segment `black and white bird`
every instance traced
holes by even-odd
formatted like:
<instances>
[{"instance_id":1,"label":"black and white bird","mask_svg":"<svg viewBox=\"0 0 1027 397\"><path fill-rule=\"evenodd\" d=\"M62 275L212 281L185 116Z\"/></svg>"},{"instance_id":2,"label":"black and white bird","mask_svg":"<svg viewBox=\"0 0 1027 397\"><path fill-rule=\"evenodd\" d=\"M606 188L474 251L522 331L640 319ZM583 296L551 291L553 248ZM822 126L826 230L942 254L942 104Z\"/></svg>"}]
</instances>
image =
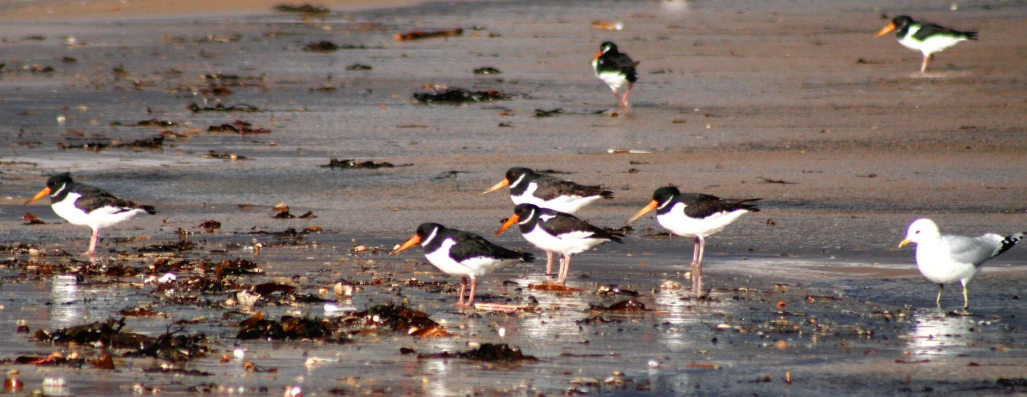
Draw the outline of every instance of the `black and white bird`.
<instances>
[{"instance_id":1,"label":"black and white bird","mask_svg":"<svg viewBox=\"0 0 1027 397\"><path fill-rule=\"evenodd\" d=\"M705 245L705 238L720 231L747 213L759 211L755 203L760 198L742 199L723 199L710 195L698 193L682 193L675 187L670 186L658 188L654 191L651 202L631 217L626 223L630 223L654 209L658 210L656 220L665 228L675 235L695 238L692 266L693 295L700 296L702 289L702 263Z\"/></svg>"},{"instance_id":2,"label":"black and white bird","mask_svg":"<svg viewBox=\"0 0 1027 397\"><path fill-rule=\"evenodd\" d=\"M618 106L623 107L629 107L628 96L633 85L637 80L636 66L640 63L631 59L627 54L619 52L617 45L611 42L603 42L591 63L596 76L605 82L613 92L618 101ZM618 91L623 87L625 88L622 96Z\"/></svg>"},{"instance_id":3,"label":"black and white bird","mask_svg":"<svg viewBox=\"0 0 1027 397\"><path fill-rule=\"evenodd\" d=\"M556 282L561 285L565 283L569 270L572 255L583 252L597 245L610 241L622 243L623 234L608 232L579 219L573 215L546 208L541 208L533 204L519 204L514 207L514 214L494 233L498 235L513 225L518 224L523 237L531 244L547 252L561 253L560 271Z\"/></svg>"},{"instance_id":4,"label":"black and white bird","mask_svg":"<svg viewBox=\"0 0 1027 397\"><path fill-rule=\"evenodd\" d=\"M991 232L978 237L970 237L950 235L942 235L936 223L929 219L923 218L910 223L906 238L899 243L900 248L910 243L916 243L916 259L918 268L925 278L940 286L936 302L939 308L944 284L958 281L963 285L964 311L969 308L967 284L980 272L983 263L1009 250L1024 238L1025 233L1016 233L1005 237Z\"/></svg>"},{"instance_id":5,"label":"black and white bird","mask_svg":"<svg viewBox=\"0 0 1027 397\"><path fill-rule=\"evenodd\" d=\"M418 226L414 235L388 255L393 256L419 243L423 247L425 256L432 265L447 274L461 277L460 295L456 306L473 306L476 290L477 278L491 273L508 264L516 262L532 262L534 258L533 254L513 251L492 243L480 236L455 229L450 229L435 223L424 223ZM465 305L464 300L468 277L471 281L469 297Z\"/></svg>"},{"instance_id":6,"label":"black and white bird","mask_svg":"<svg viewBox=\"0 0 1027 397\"><path fill-rule=\"evenodd\" d=\"M504 179L484 192L485 194L510 186L510 198L516 204L532 204L566 213L574 213L587 205L600 199L612 199L614 195L612 191L605 190L600 186L583 185L561 179L548 175L538 173L531 169L522 167L512 167L506 173Z\"/></svg>"},{"instance_id":7,"label":"black and white bird","mask_svg":"<svg viewBox=\"0 0 1027 397\"><path fill-rule=\"evenodd\" d=\"M548 175L538 173L531 169L523 167L512 167L506 173L504 179L484 192L485 194L510 186L510 197L514 204L532 204L544 208L549 208L563 213L573 214L585 206L600 199L613 199L613 192L604 189L600 186L581 185L573 182L564 180ZM547 258L546 275L553 275L554 253L546 250Z\"/></svg>"},{"instance_id":8,"label":"black and white bird","mask_svg":"<svg viewBox=\"0 0 1027 397\"><path fill-rule=\"evenodd\" d=\"M977 40L977 31L958 31L940 26L935 24L918 22L908 16L902 15L894 18L891 23L880 30L874 37L880 37L894 30L899 43L912 50L921 51L924 57L920 72L923 73L928 69L934 53L940 52L962 41L971 40Z\"/></svg>"},{"instance_id":9,"label":"black and white bird","mask_svg":"<svg viewBox=\"0 0 1027 397\"><path fill-rule=\"evenodd\" d=\"M128 200L120 199L105 191L89 185L73 182L70 173L61 173L50 177L46 182L46 186L32 198L24 203L27 204L49 195L51 199L51 207L57 215L74 225L85 225L93 229L88 250L82 255L95 256L95 250L100 229L122 222L142 213L157 214L153 206L139 204Z\"/></svg>"}]
</instances>

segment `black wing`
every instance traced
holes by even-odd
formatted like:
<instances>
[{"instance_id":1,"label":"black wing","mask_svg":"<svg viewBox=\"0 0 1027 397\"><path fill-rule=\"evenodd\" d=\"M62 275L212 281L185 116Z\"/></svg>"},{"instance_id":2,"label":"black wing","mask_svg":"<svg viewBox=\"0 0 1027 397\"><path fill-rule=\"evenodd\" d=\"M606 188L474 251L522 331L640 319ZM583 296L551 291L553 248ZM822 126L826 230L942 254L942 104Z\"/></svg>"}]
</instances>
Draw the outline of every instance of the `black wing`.
<instances>
[{"instance_id":1,"label":"black wing","mask_svg":"<svg viewBox=\"0 0 1027 397\"><path fill-rule=\"evenodd\" d=\"M582 185L547 175L542 175L534 181L538 187L534 195L545 200L551 200L564 195L576 195L584 197L595 196L597 195L607 199L613 199L613 192L605 190L600 186L596 186Z\"/></svg>"},{"instance_id":2,"label":"black wing","mask_svg":"<svg viewBox=\"0 0 1027 397\"><path fill-rule=\"evenodd\" d=\"M636 66L640 63L634 61L626 54L617 52L616 54L612 54L604 59L606 65L621 71L625 74L627 80L632 83L637 82Z\"/></svg>"},{"instance_id":3,"label":"black wing","mask_svg":"<svg viewBox=\"0 0 1027 397\"><path fill-rule=\"evenodd\" d=\"M570 214L562 213L539 223L539 227L551 235L555 235L572 232L591 232L591 237L610 240L622 243L623 234L617 233L612 233L588 223Z\"/></svg>"},{"instance_id":4,"label":"black wing","mask_svg":"<svg viewBox=\"0 0 1027 397\"><path fill-rule=\"evenodd\" d=\"M962 36L970 40L977 40L977 32L969 31L971 32L965 32L959 31L929 23L921 23L921 27L912 37L918 40L923 40L933 35L938 34L950 35L953 36L958 37Z\"/></svg>"},{"instance_id":5,"label":"black wing","mask_svg":"<svg viewBox=\"0 0 1027 397\"><path fill-rule=\"evenodd\" d=\"M129 211L135 209L142 209L151 215L156 213L155 207L139 204L132 201L121 199L101 189L89 185L77 184L71 189L82 196L76 200L75 206L83 211L90 212L103 207L112 207L122 209L118 212Z\"/></svg>"},{"instance_id":6,"label":"black wing","mask_svg":"<svg viewBox=\"0 0 1027 397\"><path fill-rule=\"evenodd\" d=\"M737 210L747 210L753 212L758 212L759 210L754 202L761 199L749 199L739 200L721 199L714 196L702 194L682 194L680 198L687 204L684 210L686 216L693 218L704 218L720 212L729 212Z\"/></svg>"},{"instance_id":7,"label":"black wing","mask_svg":"<svg viewBox=\"0 0 1027 397\"><path fill-rule=\"evenodd\" d=\"M471 258L485 256L501 259L518 259L528 263L534 260L533 254L521 253L496 245L490 242L484 238L475 234L450 229L453 233L450 235L457 243L450 250L450 256L455 260L459 262Z\"/></svg>"}]
</instances>

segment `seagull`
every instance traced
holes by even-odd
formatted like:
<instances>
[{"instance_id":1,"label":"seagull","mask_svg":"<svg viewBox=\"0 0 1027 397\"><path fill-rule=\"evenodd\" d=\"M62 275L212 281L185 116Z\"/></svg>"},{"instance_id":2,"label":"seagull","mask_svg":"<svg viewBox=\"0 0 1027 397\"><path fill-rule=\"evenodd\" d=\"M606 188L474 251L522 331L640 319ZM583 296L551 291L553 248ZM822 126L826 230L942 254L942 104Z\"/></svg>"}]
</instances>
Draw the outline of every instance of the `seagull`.
<instances>
[{"instance_id":1,"label":"seagull","mask_svg":"<svg viewBox=\"0 0 1027 397\"><path fill-rule=\"evenodd\" d=\"M549 208L563 213L572 214L589 204L600 199L613 199L613 191L604 190L601 186L581 185L574 182L564 180L548 175L538 173L531 169L523 167L511 167L506 173L504 179L484 192L485 194L510 186L510 197L514 204L533 204L543 208ZM546 250L547 258L546 275L553 274L554 253Z\"/></svg>"},{"instance_id":2,"label":"seagull","mask_svg":"<svg viewBox=\"0 0 1027 397\"><path fill-rule=\"evenodd\" d=\"M73 182L70 173L60 173L49 178L46 183L46 187L24 204L28 204L49 195L51 199L51 207L57 215L74 225L85 225L93 229L88 250L81 254L93 257L98 239L99 230L127 220L141 213L156 214L156 209L152 206L139 204L131 201L120 199L103 190L89 185Z\"/></svg>"},{"instance_id":3,"label":"seagull","mask_svg":"<svg viewBox=\"0 0 1027 397\"><path fill-rule=\"evenodd\" d=\"M637 82L637 73L635 68L639 63L631 59L627 54L619 52L616 44L609 42L603 42L591 63L596 76L605 82L613 92L618 101L618 106L625 108L629 106L628 99L629 94L634 82ZM627 85L622 97L619 92L619 89Z\"/></svg>"},{"instance_id":4,"label":"seagull","mask_svg":"<svg viewBox=\"0 0 1027 397\"><path fill-rule=\"evenodd\" d=\"M899 243L900 248L910 243L916 243L916 259L918 268L925 278L940 285L936 303L941 308L940 301L944 284L958 281L963 285L964 313L969 308L967 284L978 274L983 263L1007 251L1024 238L1024 233L1016 233L1005 237L991 232L978 237L971 237L948 235L941 235L938 226L931 219L921 218L910 224L906 238Z\"/></svg>"},{"instance_id":5,"label":"seagull","mask_svg":"<svg viewBox=\"0 0 1027 397\"><path fill-rule=\"evenodd\" d=\"M424 223L418 226L414 235L388 255L393 256L419 243L424 249L424 253L429 262L444 273L461 277L460 296L456 305L469 307L473 305L478 277L488 274L510 263L517 262L532 262L534 258L533 254L516 252L494 244L480 236L459 230L447 228L437 223ZM464 299L468 278L472 279L468 302L464 304Z\"/></svg>"},{"instance_id":6,"label":"seagull","mask_svg":"<svg viewBox=\"0 0 1027 397\"><path fill-rule=\"evenodd\" d=\"M657 222L675 235L695 238L692 266L693 294L700 296L702 288L702 261L704 254L705 238L722 230L746 213L759 211L755 203L759 198L737 200L733 199L723 199L710 195L698 193L681 193L676 187L668 186L655 189L650 203L635 214L625 223L628 224L654 209L657 210Z\"/></svg>"},{"instance_id":7,"label":"seagull","mask_svg":"<svg viewBox=\"0 0 1027 397\"><path fill-rule=\"evenodd\" d=\"M899 43L912 50L921 51L924 57L920 72L924 73L929 66L934 54L953 46L962 41L971 40L977 40L977 32L971 31L962 32L929 23L917 22L908 16L902 15L894 18L891 23L880 30L874 37L879 37L894 30Z\"/></svg>"},{"instance_id":8,"label":"seagull","mask_svg":"<svg viewBox=\"0 0 1027 397\"><path fill-rule=\"evenodd\" d=\"M557 284L563 285L568 275L572 255L583 252L597 245L610 241L622 243L623 234L608 232L579 219L573 215L546 208L541 208L532 204L518 204L514 209L514 214L494 233L498 235L513 225L518 224L524 238L532 244L548 253L553 252L562 254L561 263Z\"/></svg>"}]
</instances>

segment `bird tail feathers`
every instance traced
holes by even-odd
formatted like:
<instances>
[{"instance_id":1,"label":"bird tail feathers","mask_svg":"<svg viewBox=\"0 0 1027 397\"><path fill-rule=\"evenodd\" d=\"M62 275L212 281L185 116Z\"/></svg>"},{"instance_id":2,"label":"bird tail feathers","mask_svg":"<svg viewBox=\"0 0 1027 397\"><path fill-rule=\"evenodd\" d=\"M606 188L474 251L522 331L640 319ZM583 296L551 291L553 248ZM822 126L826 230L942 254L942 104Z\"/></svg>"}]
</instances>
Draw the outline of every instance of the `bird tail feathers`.
<instances>
[{"instance_id":1,"label":"bird tail feathers","mask_svg":"<svg viewBox=\"0 0 1027 397\"><path fill-rule=\"evenodd\" d=\"M1016 233L1006 237L1002 240L1000 248L996 252L994 256L999 255L1007 251L1024 239L1026 233Z\"/></svg>"}]
</instances>

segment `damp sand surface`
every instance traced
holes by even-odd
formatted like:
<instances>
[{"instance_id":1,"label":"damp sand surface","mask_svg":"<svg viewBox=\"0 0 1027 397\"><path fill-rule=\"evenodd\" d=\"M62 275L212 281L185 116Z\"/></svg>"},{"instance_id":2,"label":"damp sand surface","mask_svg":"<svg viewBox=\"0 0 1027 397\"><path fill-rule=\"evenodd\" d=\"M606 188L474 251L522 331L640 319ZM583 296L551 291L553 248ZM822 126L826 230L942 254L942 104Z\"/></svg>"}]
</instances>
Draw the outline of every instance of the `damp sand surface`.
<instances>
[{"instance_id":1,"label":"damp sand surface","mask_svg":"<svg viewBox=\"0 0 1027 397\"><path fill-rule=\"evenodd\" d=\"M16 19L4 8L4 68L0 70L1 215L3 257L0 324L24 320L31 332L13 335L0 349L5 369L18 369L27 395L38 389L50 395L133 395L137 392L279 394L290 385L309 395L554 395L579 393L625 395L1005 394L1025 388L1023 280L1027 251L1017 247L992 262L970 286L973 316L952 315L962 302L958 285L947 286L943 312L933 306L937 288L918 275L910 249L895 249L911 220L928 215L953 234L1010 233L1027 229L1023 160L1023 35L1027 8L1008 3L950 9L929 3L753 2L562 2L544 5L516 2L424 3L386 10L331 5L329 15L278 13L243 4L236 13L140 12L95 1L88 12L63 2L46 3L63 11ZM695 301L686 288L691 241L654 236L663 231L650 216L636 221L624 244L607 244L575 256L567 293L531 289L546 281L540 263L509 266L482 279L477 299L503 310L453 308L459 283L428 266L417 247L394 258L385 255L427 220L478 233L508 247L530 250L516 230L491 236L512 208L504 192L480 195L512 166L527 166L615 191L615 199L594 204L578 214L596 225L616 227L647 203L653 188L671 183L688 190L735 198L761 197L761 209L709 239L704 270L709 299ZM207 336L208 355L179 363L112 350L116 370L14 363L18 357L77 353L92 361L107 350L92 345L38 343L32 333L122 317L121 310L139 307L162 313L154 317L126 317L127 328L153 337L175 330ZM89 231L66 224L43 204L21 204L42 187L46 175L62 171L123 197L155 205L159 212L105 230L96 263L63 254L85 251ZM239 323L256 311L276 320L285 315L341 319L387 301L423 311L452 335L429 338L353 325L337 332L347 340L238 340ZM918 74L920 55L873 33L888 22L880 14L908 14L958 29L980 29L981 41L965 43L938 55L932 73ZM265 273L235 277L237 290L197 293L183 283L173 290L144 281L168 263L237 260L253 261ZM606 39L641 62L630 110L621 110L587 63ZM481 343L506 343L539 360L508 364L416 355L469 350ZM509 100L457 105L413 103L413 94L449 88L502 91ZM298 287L291 295L262 298L252 309L230 304L238 290L268 281ZM394 33L459 28L462 36L397 43ZM393 164L381 169L326 168L332 158ZM341 281L358 286L351 299L318 294ZM275 219L272 207L280 202L307 218ZM631 298L646 309L632 312L600 310ZM209 271L178 271L176 283L213 277ZM143 371L163 364L201 373L157 374ZM622 32L592 29L595 20L623 21ZM322 40L342 47L331 52L304 50ZM157 147L115 147L159 138ZM114 276L110 269L139 269L133 276ZM222 223L216 231L198 227L210 219ZM45 224L23 225L29 211ZM473 74L481 67L497 68L501 74ZM274 371L248 371L243 360ZM246 354L221 361L238 346Z\"/></svg>"}]
</instances>

